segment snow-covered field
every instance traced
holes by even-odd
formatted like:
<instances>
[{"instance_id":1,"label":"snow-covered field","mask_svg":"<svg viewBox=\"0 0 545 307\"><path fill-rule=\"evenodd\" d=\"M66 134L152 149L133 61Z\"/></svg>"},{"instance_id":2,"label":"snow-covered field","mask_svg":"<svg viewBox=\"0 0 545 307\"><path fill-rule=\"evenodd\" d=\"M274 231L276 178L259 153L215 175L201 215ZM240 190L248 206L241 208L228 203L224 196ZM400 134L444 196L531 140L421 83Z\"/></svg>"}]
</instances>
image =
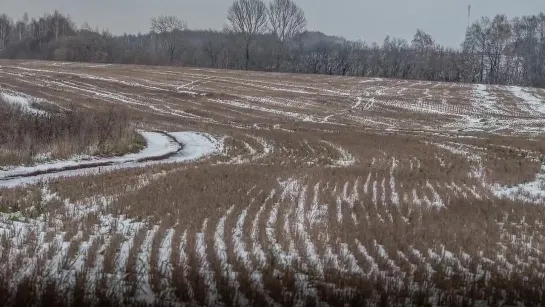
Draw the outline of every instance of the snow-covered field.
<instances>
[{"instance_id":1,"label":"snow-covered field","mask_svg":"<svg viewBox=\"0 0 545 307\"><path fill-rule=\"evenodd\" d=\"M138 121L148 145L142 152L113 158L79 157L28 166L13 166L0 169L0 276L8 276L5 287L15 294L28 277L35 283L34 296L44 292L51 281L69 302L81 300L98 305L98 295L112 302L217 306L351 305L424 306L448 306L508 304L542 305L545 270L545 155L545 90L506 86L424 82L416 81L257 73L211 70L66 63L62 65L46 62L2 62L0 69L0 92L6 101L30 108L30 101L47 101L62 107L74 102L89 108L125 107Z\"/></svg>"}]
</instances>

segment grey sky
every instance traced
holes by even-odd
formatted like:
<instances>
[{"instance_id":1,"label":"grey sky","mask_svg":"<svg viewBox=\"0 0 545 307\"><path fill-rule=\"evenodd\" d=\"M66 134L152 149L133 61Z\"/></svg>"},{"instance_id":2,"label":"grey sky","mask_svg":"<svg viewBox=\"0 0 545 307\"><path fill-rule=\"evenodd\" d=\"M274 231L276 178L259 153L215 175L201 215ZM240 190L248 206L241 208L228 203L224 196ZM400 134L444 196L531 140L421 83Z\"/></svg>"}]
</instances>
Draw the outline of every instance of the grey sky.
<instances>
[{"instance_id":1,"label":"grey sky","mask_svg":"<svg viewBox=\"0 0 545 307\"><path fill-rule=\"evenodd\" d=\"M472 4L472 20L482 16L492 16L498 13L503 13L511 17L538 13L545 10L545 0L373 0L295 0L305 11L308 21L308 28L330 34L343 36L350 39L360 39L370 42L381 42L386 35L411 39L417 28L421 28L432 35L437 42L451 46L458 46L463 38L467 20L467 5ZM231 1L227 0L54 0L1 0L0 13L6 13L14 18L20 16L26 11L31 16L39 16L46 12L52 12L56 7L61 12L70 14L77 24L81 24L86 20L92 27L107 28L115 34L126 32L132 33L149 31L149 18L163 14L176 15L187 21L189 27L202 29L211 28L221 29L225 21L226 13Z\"/></svg>"}]
</instances>

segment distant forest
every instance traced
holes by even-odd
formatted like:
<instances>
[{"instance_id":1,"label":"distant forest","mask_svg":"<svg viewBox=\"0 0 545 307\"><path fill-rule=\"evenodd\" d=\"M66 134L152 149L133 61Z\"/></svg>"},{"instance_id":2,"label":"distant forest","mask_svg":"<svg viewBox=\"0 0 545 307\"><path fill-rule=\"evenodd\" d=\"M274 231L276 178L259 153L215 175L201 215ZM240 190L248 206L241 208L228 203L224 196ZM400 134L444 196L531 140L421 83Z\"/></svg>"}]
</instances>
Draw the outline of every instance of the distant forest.
<instances>
[{"instance_id":1,"label":"distant forest","mask_svg":"<svg viewBox=\"0 0 545 307\"><path fill-rule=\"evenodd\" d=\"M275 0L269 5L260 0L236 0L226 14L226 28L219 30L195 30L188 28L186 23L175 16L159 16L150 20L150 31L146 33L115 35L106 30L93 29L87 24L77 26L70 17L57 11L43 16L30 18L27 14L17 19L0 13L0 57L11 59L40 59L45 60L200 67L354 76L412 79L435 81L506 84L545 87L545 13L508 19L505 15L498 15L492 18L484 17L476 21L467 28L464 40L458 48L448 48L435 42L433 38L419 28L411 41L387 36L381 44L352 41L343 38L306 30L306 19L302 10L291 0Z\"/></svg>"}]
</instances>

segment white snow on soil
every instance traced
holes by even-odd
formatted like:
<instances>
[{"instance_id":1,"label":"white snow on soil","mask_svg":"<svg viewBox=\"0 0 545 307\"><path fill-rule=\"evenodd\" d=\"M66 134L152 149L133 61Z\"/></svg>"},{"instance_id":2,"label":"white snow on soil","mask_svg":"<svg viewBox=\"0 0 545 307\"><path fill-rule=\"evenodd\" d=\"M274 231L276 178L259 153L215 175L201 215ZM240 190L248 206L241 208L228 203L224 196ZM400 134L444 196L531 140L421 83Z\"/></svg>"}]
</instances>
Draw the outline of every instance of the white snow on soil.
<instances>
[{"instance_id":1,"label":"white snow on soil","mask_svg":"<svg viewBox=\"0 0 545 307\"><path fill-rule=\"evenodd\" d=\"M521 134L539 134L543 132L543 117L545 114L545 100L537 94L537 89L527 88L516 86L503 86L478 84L472 86L471 112L461 113L457 112L451 115L458 117L455 121L444 126L453 129L450 131L460 131L458 130L481 132L485 131L489 133L500 134L507 132ZM495 91L509 93L516 98L516 104L511 106L501 103L501 99L495 95Z\"/></svg>"},{"instance_id":2,"label":"white snow on soil","mask_svg":"<svg viewBox=\"0 0 545 307\"><path fill-rule=\"evenodd\" d=\"M210 135L205 133L191 132L172 132L168 134L175 138L179 143L183 144L183 148L180 153L176 159L176 162L180 162L189 160L193 160L204 156L211 155L218 152L221 152L223 147L222 142Z\"/></svg>"},{"instance_id":3,"label":"white snow on soil","mask_svg":"<svg viewBox=\"0 0 545 307\"><path fill-rule=\"evenodd\" d=\"M48 163L39 164L34 166L20 166L6 170L0 171L0 179L15 176L19 176L39 171L53 171L69 167L95 165L103 163L121 163L132 162L148 158L158 157L176 152L181 147L175 142L174 142L166 136L162 134L153 132L141 132L142 136L146 139L147 146L140 152L117 157L106 158L90 157L76 157L66 160L56 161Z\"/></svg>"},{"instance_id":4,"label":"white snow on soil","mask_svg":"<svg viewBox=\"0 0 545 307\"><path fill-rule=\"evenodd\" d=\"M242 101L210 99L210 101L235 107L260 111L262 112L275 114L293 118L300 121L307 122L321 122L315 116L307 114L281 110L277 109L268 108L264 107L264 104L255 103L260 101L259 98L255 98L253 103L246 101ZM252 97L245 97L248 99L252 99Z\"/></svg>"},{"instance_id":5,"label":"white snow on soil","mask_svg":"<svg viewBox=\"0 0 545 307\"><path fill-rule=\"evenodd\" d=\"M337 151L338 151L339 155L339 159L332 160L334 166L347 166L354 165L356 161L353 155L342 147L332 143L328 141L322 140L322 142L328 145Z\"/></svg>"},{"instance_id":6,"label":"white snow on soil","mask_svg":"<svg viewBox=\"0 0 545 307\"><path fill-rule=\"evenodd\" d=\"M25 111L30 113L39 114L45 114L47 113L43 111L32 107L31 102L32 97L22 94L16 93L18 94L12 94L4 92L0 93L0 100L2 100L10 104L19 106ZM41 100L37 99L36 101L38 102Z\"/></svg>"},{"instance_id":7,"label":"white snow on soil","mask_svg":"<svg viewBox=\"0 0 545 307\"><path fill-rule=\"evenodd\" d=\"M477 109L481 109L489 113L503 115L507 115L502 110L498 109L498 103L492 95L488 90L488 86L484 84L475 84L474 87L474 105Z\"/></svg>"},{"instance_id":8,"label":"white snow on soil","mask_svg":"<svg viewBox=\"0 0 545 307\"><path fill-rule=\"evenodd\" d=\"M537 112L542 114L540 115L545 115L545 101L539 98L532 93L533 90L528 88L524 88L516 86L509 86L508 88L511 93L518 98L522 100L526 104L529 109L530 113ZM533 115L538 115L537 113Z\"/></svg>"},{"instance_id":9,"label":"white snow on soil","mask_svg":"<svg viewBox=\"0 0 545 307\"><path fill-rule=\"evenodd\" d=\"M537 174L535 180L530 182L522 183L518 185L512 186L502 186L498 184L493 185L491 189L495 196L502 198L506 198L514 200L520 200L529 202L534 203L545 203L545 165L542 165L541 168L540 173Z\"/></svg>"},{"instance_id":10,"label":"white snow on soil","mask_svg":"<svg viewBox=\"0 0 545 307\"><path fill-rule=\"evenodd\" d=\"M147 144L146 148L139 152L118 157L106 158L90 157L83 159L81 157L77 158L32 166L20 166L5 170L0 170L0 187L11 187L34 183L44 180L61 177L69 177L83 175L93 174L120 169L147 166L162 163L189 162L210 155L221 152L222 144L212 136L204 133L192 132L181 132L167 133L183 145L183 147L164 134L155 132L140 132L146 140ZM38 171L43 172L48 172L47 174L25 177L20 176L30 175ZM163 157L167 155L173 155L165 159L142 162L142 160L146 160ZM63 168L79 166L86 167L86 168L71 170L62 170ZM111 163L111 165L103 166L97 166L106 163Z\"/></svg>"}]
</instances>

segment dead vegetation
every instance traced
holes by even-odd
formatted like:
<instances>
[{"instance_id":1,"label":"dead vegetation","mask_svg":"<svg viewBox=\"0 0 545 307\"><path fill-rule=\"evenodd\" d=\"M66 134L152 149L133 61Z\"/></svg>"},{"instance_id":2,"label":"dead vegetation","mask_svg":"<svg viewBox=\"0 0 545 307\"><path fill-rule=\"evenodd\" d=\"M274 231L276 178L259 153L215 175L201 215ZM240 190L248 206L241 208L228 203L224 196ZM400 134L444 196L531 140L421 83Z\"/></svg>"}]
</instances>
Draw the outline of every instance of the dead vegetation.
<instances>
[{"instance_id":1,"label":"dead vegetation","mask_svg":"<svg viewBox=\"0 0 545 307\"><path fill-rule=\"evenodd\" d=\"M145 128L172 131L195 130L209 133L223 140L223 153L192 163L159 165L56 180L37 185L0 190L0 277L0 296L6 305L54 302L60 305L142 304L164 306L182 302L191 305L265 305L404 306L544 305L545 237L543 200L530 186L543 184L539 176L545 150L541 135L529 130L482 126L470 116L501 120L512 128L526 115L495 115L476 102L473 86L383 80L361 83L367 79L314 76L297 76L219 71L112 66L105 70L66 66L50 74L51 63L17 63L27 71L8 61L2 68L1 86L32 93L42 90L59 98L59 105L68 109L71 99L102 113L111 102L128 114L127 121L140 120ZM527 113L505 88L492 88L498 106L519 105L520 113ZM22 76L34 76L35 84L21 84ZM194 96L178 91L193 91L218 96Z\"/></svg>"},{"instance_id":2,"label":"dead vegetation","mask_svg":"<svg viewBox=\"0 0 545 307\"><path fill-rule=\"evenodd\" d=\"M25 164L30 165L47 160L64 159L77 155L116 156L141 150L145 145L145 141L142 136L137 133L126 111L113 106L106 110L92 110L77 108L62 110L51 104L35 102L31 104L32 110L39 110L33 112L1 100L0 96L0 165L4 166Z\"/></svg>"}]
</instances>

